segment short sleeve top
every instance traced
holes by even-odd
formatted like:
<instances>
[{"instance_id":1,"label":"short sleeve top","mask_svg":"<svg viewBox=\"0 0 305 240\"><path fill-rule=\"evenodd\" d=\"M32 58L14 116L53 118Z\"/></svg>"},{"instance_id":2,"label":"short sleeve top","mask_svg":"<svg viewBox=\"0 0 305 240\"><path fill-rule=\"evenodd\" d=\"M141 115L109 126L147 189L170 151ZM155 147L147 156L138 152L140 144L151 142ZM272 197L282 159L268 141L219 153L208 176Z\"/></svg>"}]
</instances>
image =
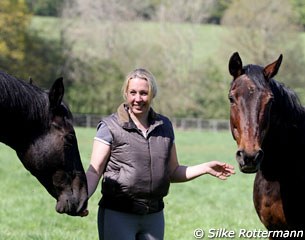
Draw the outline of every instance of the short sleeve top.
<instances>
[{"instance_id":1,"label":"short sleeve top","mask_svg":"<svg viewBox=\"0 0 305 240\"><path fill-rule=\"evenodd\" d=\"M107 145L111 145L113 141L113 138L111 133L109 129L105 123L104 122L100 122L97 127L96 137L95 135L94 139L103 143Z\"/></svg>"}]
</instances>

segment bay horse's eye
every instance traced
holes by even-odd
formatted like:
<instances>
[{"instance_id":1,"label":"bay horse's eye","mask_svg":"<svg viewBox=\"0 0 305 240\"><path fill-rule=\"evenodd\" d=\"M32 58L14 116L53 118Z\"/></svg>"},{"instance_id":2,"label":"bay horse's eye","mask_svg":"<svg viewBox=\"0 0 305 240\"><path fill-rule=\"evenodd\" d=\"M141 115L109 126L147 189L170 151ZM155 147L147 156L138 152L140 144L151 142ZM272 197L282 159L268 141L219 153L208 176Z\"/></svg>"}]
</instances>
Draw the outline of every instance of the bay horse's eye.
<instances>
[{"instance_id":1,"label":"bay horse's eye","mask_svg":"<svg viewBox=\"0 0 305 240\"><path fill-rule=\"evenodd\" d=\"M233 104L234 103L234 99L233 96L230 95L228 98L230 103Z\"/></svg>"},{"instance_id":2,"label":"bay horse's eye","mask_svg":"<svg viewBox=\"0 0 305 240\"><path fill-rule=\"evenodd\" d=\"M269 102L271 105L274 101L274 97L272 96L271 96Z\"/></svg>"}]
</instances>

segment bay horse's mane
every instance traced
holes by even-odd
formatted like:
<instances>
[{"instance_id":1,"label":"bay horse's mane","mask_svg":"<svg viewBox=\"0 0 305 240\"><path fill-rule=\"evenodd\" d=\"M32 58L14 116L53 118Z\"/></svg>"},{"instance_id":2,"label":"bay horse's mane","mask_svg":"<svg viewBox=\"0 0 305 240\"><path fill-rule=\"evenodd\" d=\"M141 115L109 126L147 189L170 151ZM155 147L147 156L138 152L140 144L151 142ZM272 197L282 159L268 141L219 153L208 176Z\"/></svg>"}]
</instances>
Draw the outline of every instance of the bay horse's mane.
<instances>
[{"instance_id":1,"label":"bay horse's mane","mask_svg":"<svg viewBox=\"0 0 305 240\"><path fill-rule=\"evenodd\" d=\"M273 109L277 111L277 114L285 120L286 124L288 123L295 124L296 121L300 120L304 121L305 117L305 110L296 92L292 90L284 84L274 79L269 79L269 85L273 94L274 99L273 104ZM265 78L263 74L263 67L257 65L253 65L249 64L243 68L244 73L250 77L257 86L266 87L266 83Z\"/></svg>"}]
</instances>

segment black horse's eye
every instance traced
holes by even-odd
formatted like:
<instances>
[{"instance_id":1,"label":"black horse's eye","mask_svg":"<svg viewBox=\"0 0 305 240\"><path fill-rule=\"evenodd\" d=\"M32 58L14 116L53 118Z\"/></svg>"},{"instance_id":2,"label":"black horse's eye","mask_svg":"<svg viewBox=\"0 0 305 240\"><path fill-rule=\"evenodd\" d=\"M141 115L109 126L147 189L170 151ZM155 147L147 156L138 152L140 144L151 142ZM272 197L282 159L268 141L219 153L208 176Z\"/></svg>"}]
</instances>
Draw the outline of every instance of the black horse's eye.
<instances>
[{"instance_id":1,"label":"black horse's eye","mask_svg":"<svg viewBox=\"0 0 305 240\"><path fill-rule=\"evenodd\" d=\"M73 146L75 144L76 136L72 134L68 134L64 136L65 140L65 144L64 142L65 147Z\"/></svg>"},{"instance_id":2,"label":"black horse's eye","mask_svg":"<svg viewBox=\"0 0 305 240\"><path fill-rule=\"evenodd\" d=\"M74 134L67 134L66 137L67 141L71 142L75 141L75 137L76 138Z\"/></svg>"}]
</instances>

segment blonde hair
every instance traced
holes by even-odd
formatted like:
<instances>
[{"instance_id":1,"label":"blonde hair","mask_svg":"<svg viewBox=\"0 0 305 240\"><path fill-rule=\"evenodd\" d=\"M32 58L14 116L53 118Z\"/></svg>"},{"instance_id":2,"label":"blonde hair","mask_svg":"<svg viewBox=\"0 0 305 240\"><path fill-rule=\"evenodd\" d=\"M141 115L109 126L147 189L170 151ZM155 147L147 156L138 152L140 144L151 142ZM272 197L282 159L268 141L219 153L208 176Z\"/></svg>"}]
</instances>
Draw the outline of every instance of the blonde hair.
<instances>
[{"instance_id":1,"label":"blonde hair","mask_svg":"<svg viewBox=\"0 0 305 240\"><path fill-rule=\"evenodd\" d=\"M149 86L148 94L149 98L149 102L150 102L156 97L157 93L157 86L155 78L152 73L147 70L142 68L138 68L130 72L125 79L124 84L123 82L122 91L123 97L126 101L126 96L129 84L129 82L131 79L138 78L143 79L147 81Z\"/></svg>"}]
</instances>

